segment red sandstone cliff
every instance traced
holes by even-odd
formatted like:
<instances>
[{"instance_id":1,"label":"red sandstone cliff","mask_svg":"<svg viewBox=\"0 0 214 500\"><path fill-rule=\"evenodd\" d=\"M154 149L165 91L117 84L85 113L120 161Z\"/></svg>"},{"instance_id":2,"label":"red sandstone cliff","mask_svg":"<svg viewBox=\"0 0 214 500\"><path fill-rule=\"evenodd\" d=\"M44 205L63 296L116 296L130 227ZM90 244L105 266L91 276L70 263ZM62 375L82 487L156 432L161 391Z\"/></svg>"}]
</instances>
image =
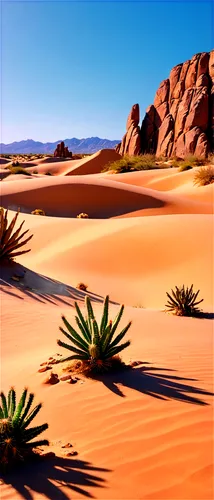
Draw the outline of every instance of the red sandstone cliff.
<instances>
[{"instance_id":1,"label":"red sandstone cliff","mask_svg":"<svg viewBox=\"0 0 214 500\"><path fill-rule=\"evenodd\" d=\"M134 105L128 118L126 132L120 145L115 148L121 154L136 155L151 152L159 156L164 156L168 157L173 155L182 158L190 154L201 156L206 156L210 151L214 152L214 51L197 54L190 60L173 68L168 78L161 83L156 93L153 105L148 107L140 130L139 125L139 104Z\"/></svg>"}]
</instances>

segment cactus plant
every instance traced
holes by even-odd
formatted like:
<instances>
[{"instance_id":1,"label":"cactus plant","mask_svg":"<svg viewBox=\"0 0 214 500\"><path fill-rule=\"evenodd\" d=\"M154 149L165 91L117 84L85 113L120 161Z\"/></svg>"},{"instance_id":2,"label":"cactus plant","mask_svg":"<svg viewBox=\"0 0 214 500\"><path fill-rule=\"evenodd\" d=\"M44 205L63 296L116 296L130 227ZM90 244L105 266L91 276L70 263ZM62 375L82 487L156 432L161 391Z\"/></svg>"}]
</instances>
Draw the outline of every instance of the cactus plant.
<instances>
[{"instance_id":1,"label":"cactus plant","mask_svg":"<svg viewBox=\"0 0 214 500\"><path fill-rule=\"evenodd\" d=\"M200 291L199 289L195 294L193 291L193 283L190 288L184 286L180 287L175 286L175 291L171 289L171 295L167 292L166 292L168 299L166 306L168 310L178 316L195 316L200 313L200 309L197 307L204 299L198 301L196 300Z\"/></svg>"},{"instance_id":2,"label":"cactus plant","mask_svg":"<svg viewBox=\"0 0 214 500\"><path fill-rule=\"evenodd\" d=\"M49 444L48 440L44 439L33 441L31 441L48 428L48 423L34 427L28 428L31 422L41 409L42 405L41 403L36 405L35 408L31 409L35 394L31 393L27 396L28 390L25 388L18 403L16 403L16 393L13 387L11 388L8 394L7 398L2 391L0 395L1 400L0 413L0 470L4 471L11 467L18 462L23 461L32 456L34 448L40 446Z\"/></svg>"},{"instance_id":3,"label":"cactus plant","mask_svg":"<svg viewBox=\"0 0 214 500\"><path fill-rule=\"evenodd\" d=\"M60 359L59 362L65 361L76 360L82 361L83 364L89 372L100 371L110 368L115 359L116 355L131 344L129 340L119 345L119 343L124 337L131 325L130 321L115 338L113 338L123 313L124 309L124 305L122 305L116 317L113 322L108 320L109 314L109 296L106 296L104 301L102 318L99 327L95 317L90 298L86 296L85 300L87 311L87 316L85 319L76 301L75 306L77 314L75 318L80 334L74 329L63 315L62 319L67 331L60 327L61 332L68 338L69 344L65 343L60 340L57 340L58 345L74 353L73 355Z\"/></svg>"},{"instance_id":4,"label":"cactus plant","mask_svg":"<svg viewBox=\"0 0 214 500\"><path fill-rule=\"evenodd\" d=\"M21 239L28 233L29 229L20 234L24 221L21 224L16 231L12 234L15 225L19 214L19 210L15 215L10 224L8 226L8 218L7 220L8 211L1 207L0 210L0 259L4 258L10 260L19 255L25 254L30 251L30 249L26 250L22 250L18 252L16 250L21 247L25 245L34 235L31 235L21 242Z\"/></svg>"}]
</instances>

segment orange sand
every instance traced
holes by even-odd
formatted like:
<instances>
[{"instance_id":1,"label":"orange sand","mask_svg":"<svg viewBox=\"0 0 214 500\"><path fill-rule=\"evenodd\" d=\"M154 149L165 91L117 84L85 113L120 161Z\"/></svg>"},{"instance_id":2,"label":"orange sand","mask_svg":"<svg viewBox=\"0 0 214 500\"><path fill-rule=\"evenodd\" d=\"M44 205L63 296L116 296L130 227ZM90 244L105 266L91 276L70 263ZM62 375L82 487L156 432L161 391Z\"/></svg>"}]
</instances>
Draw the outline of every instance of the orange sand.
<instances>
[{"instance_id":1,"label":"orange sand","mask_svg":"<svg viewBox=\"0 0 214 500\"><path fill-rule=\"evenodd\" d=\"M47 176L1 183L1 205L10 207L9 218L13 216L12 210L19 206L22 212L18 218L35 234L30 242L31 252L16 259L20 265L2 267L1 322L1 385L4 391L14 384L19 392L26 385L36 393L36 401L44 401L44 407L37 419L38 424L48 420L49 428L45 435L51 440L50 450L56 452L56 458L8 477L7 481L1 485L1 500L64 500L88 497L101 499L170 500L211 500L214 495L213 472L213 318L213 227L212 186L197 188L193 186L192 171L179 173L174 169L116 175L100 174L89 158L73 176L58 175L54 177ZM87 283L99 319L101 312L101 301L108 292L112 301L126 304L123 324L131 318L133 323L128 336L132 341L131 345L123 354L123 360L142 360L142 366L116 376L103 377L102 381L84 380L72 385L62 382L55 386L43 386L44 374L37 374L39 364L57 352L64 352L56 345L56 339L62 336L58 328L63 312L71 321L74 314L73 303L75 299L83 305L84 293L74 288L79 281ZM204 319L177 318L164 313L167 289L185 283L201 289L203 311L207 313ZM70 441L78 452L78 457L66 457L61 445ZM19 282L11 280L15 268L22 266L26 269L25 278ZM29 212L36 208L43 208L49 216L32 216ZM88 220L75 219L78 212L86 212L91 216ZM111 315L117 314L118 306L111 304ZM70 160L63 163L69 168Z\"/></svg>"}]
</instances>

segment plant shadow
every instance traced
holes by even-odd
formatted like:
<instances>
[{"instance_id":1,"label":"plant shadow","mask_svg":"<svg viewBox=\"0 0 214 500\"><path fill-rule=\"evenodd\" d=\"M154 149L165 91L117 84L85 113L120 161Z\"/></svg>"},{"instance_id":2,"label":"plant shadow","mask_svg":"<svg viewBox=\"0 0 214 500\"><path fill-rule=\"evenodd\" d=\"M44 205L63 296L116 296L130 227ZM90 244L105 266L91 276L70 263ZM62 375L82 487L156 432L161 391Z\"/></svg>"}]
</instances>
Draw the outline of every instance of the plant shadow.
<instances>
[{"instance_id":1,"label":"plant shadow","mask_svg":"<svg viewBox=\"0 0 214 500\"><path fill-rule=\"evenodd\" d=\"M75 301L82 302L83 304L86 294L90 297L93 302L103 303L103 297L94 293L89 291L85 292L64 283L56 280L35 272L15 262L9 262L1 266L0 273L0 285L3 292L22 300L26 297L31 297L36 301L42 303L51 303L57 305L63 304L73 306ZM113 305L118 303L111 301Z\"/></svg>"},{"instance_id":2,"label":"plant shadow","mask_svg":"<svg viewBox=\"0 0 214 500\"><path fill-rule=\"evenodd\" d=\"M132 368L100 377L96 377L97 380L102 381L106 387L120 397L126 397L121 388L122 387L132 389L155 398L168 401L173 400L200 405L208 405L208 403L198 397L199 396L213 396L214 394L198 387L194 386L186 382L196 382L196 379L186 378L162 372L164 371L175 371L157 367L149 367L137 366L139 367Z\"/></svg>"},{"instance_id":3,"label":"plant shadow","mask_svg":"<svg viewBox=\"0 0 214 500\"><path fill-rule=\"evenodd\" d=\"M86 488L104 488L106 480L98 476L98 473L105 472L111 472L111 470L93 466L90 462L61 457L56 457L44 460L31 464L27 464L21 473L21 469L6 475L2 478L4 483L10 485L26 500L32 500L36 498L35 493L51 500L71 500L72 496L72 492L79 494L89 498L95 498L91 492ZM61 489L65 487L71 491L71 493L67 493Z\"/></svg>"}]
</instances>

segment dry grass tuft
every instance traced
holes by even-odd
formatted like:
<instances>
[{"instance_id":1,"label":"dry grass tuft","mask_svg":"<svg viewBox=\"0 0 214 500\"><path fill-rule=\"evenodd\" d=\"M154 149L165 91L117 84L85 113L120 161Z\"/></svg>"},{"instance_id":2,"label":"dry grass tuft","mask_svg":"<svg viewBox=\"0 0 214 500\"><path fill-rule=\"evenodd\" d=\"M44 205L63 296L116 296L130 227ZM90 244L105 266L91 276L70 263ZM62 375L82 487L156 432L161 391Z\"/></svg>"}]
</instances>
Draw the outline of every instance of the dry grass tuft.
<instances>
[{"instance_id":1,"label":"dry grass tuft","mask_svg":"<svg viewBox=\"0 0 214 500\"><path fill-rule=\"evenodd\" d=\"M194 178L194 184L200 186L205 186L214 183L214 167L210 165L206 167L202 167L196 171Z\"/></svg>"}]
</instances>

